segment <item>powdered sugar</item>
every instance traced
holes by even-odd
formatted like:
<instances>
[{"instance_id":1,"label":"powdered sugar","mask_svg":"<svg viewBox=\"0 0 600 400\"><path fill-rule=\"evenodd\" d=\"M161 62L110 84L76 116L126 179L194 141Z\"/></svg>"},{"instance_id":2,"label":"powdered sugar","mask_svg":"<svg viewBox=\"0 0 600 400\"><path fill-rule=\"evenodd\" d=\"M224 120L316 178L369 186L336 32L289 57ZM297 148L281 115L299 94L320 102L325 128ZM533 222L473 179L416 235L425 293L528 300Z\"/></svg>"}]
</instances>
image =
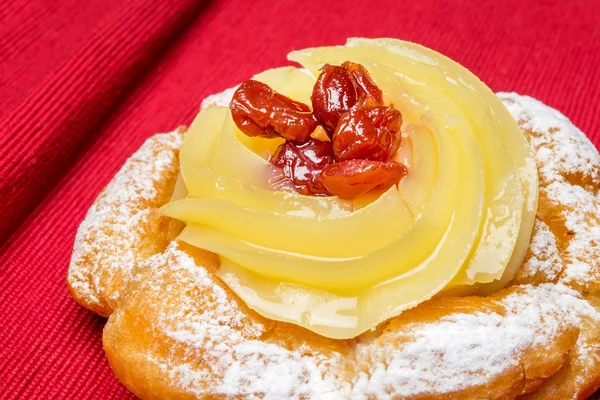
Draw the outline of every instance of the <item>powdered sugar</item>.
<instances>
[{"instance_id":1,"label":"powdered sugar","mask_svg":"<svg viewBox=\"0 0 600 400\"><path fill-rule=\"evenodd\" d=\"M532 237L526 258L524 262L518 270L513 282L517 284L531 283L552 282L556 279L563 268L563 261L558 249L556 238L546 223L536 218Z\"/></svg>"},{"instance_id":2,"label":"powdered sugar","mask_svg":"<svg viewBox=\"0 0 600 400\"><path fill-rule=\"evenodd\" d=\"M165 334L173 341L171 354L178 354L178 349L185 349L185 354L173 358L149 354L149 362L155 363L181 391L196 397L211 395L264 396L271 398L309 397L316 398L326 395L332 398L378 398L450 394L464 389L486 384L508 373L521 374L522 364L531 363L530 354L541 354L552 349L558 337L579 324L580 315L595 315L595 311L571 289L561 285L524 286L514 289L508 296L482 302L481 312L465 313L460 309L431 322L400 322L389 332L371 342L358 343L354 351L324 353L301 342L293 349L267 338L268 334L278 329L277 325L267 326L249 316L216 277L173 243L166 251L147 260L141 268L150 272L150 277L142 275L133 279L145 279L139 297L155 302L159 295L167 305L176 298L177 312L164 305L153 325L153 330ZM172 294L164 293L169 286L178 293ZM192 293L202 293L202 299L195 298Z\"/></svg>"},{"instance_id":3,"label":"powdered sugar","mask_svg":"<svg viewBox=\"0 0 600 400\"><path fill-rule=\"evenodd\" d=\"M581 130L576 127L561 113L528 96L521 96L514 93L498 93L499 97L523 129L534 133L530 138L530 143L534 149L541 179L547 182L564 181L567 176L575 174L584 174L590 177L597 185L600 181L600 156L593 145Z\"/></svg>"},{"instance_id":4,"label":"powdered sugar","mask_svg":"<svg viewBox=\"0 0 600 400\"><path fill-rule=\"evenodd\" d=\"M114 278L120 279L128 274L132 267L150 255L147 251L143 251L144 247L153 247L152 242L140 247L140 239L150 234L149 227L158 223L159 216L155 207L160 206L168 194L160 192L165 190L165 174L177 170L175 162L182 139L180 131L156 135L149 139L127 161L104 190L89 210L77 233L69 270L69 282L77 298L83 299L92 307L104 314L110 313L106 303L114 302L119 295L119 285L114 285Z\"/></svg>"},{"instance_id":5,"label":"powdered sugar","mask_svg":"<svg viewBox=\"0 0 600 400\"><path fill-rule=\"evenodd\" d=\"M554 217L553 224L561 226L567 233L566 247L562 255L564 267L560 275L560 281L582 290L587 291L598 285L600 278L600 207L598 187L600 187L600 155L588 138L561 113L532 98L511 93L498 94L508 109L526 132L534 150L539 169L541 181L540 194L555 207L560 215ZM547 258L542 264L540 258L532 258L534 263L525 266L547 271L554 271L556 256ZM539 229L536 234L543 235L547 238L533 236L532 244L548 241L548 232ZM547 273L548 282L557 278Z\"/></svg>"},{"instance_id":6,"label":"powdered sugar","mask_svg":"<svg viewBox=\"0 0 600 400\"><path fill-rule=\"evenodd\" d=\"M564 220L564 224L569 234L570 239L564 253L566 264L561 277L562 282L581 287L585 290L589 290L591 285L596 285L600 278L599 264L600 260L600 203L594 195L581 187L562 182L554 182L543 190L549 200L564 207L562 213Z\"/></svg>"},{"instance_id":7,"label":"powdered sugar","mask_svg":"<svg viewBox=\"0 0 600 400\"><path fill-rule=\"evenodd\" d=\"M371 360L367 372L358 373L353 389L367 396L397 396L402 397L451 393L457 392L467 387L489 384L493 379L520 365L524 357L523 352L535 350L541 352L552 347L554 339L572 324L578 324L580 314L596 314L587 302L576 297L577 293L565 288L557 288L553 284L539 287L525 286L501 301L507 312L505 316L491 310L474 313L453 313L430 323L418 322L395 328L393 335L408 339L404 344L401 339L383 347L380 342L358 348L356 357Z\"/></svg>"},{"instance_id":8,"label":"powdered sugar","mask_svg":"<svg viewBox=\"0 0 600 400\"><path fill-rule=\"evenodd\" d=\"M237 88L237 86L235 87L229 88L219 93L211 95L207 97L202 101L201 105L201 109L205 108L209 106L214 105L225 107L229 107L228 106L232 98L233 94Z\"/></svg>"},{"instance_id":9,"label":"powdered sugar","mask_svg":"<svg viewBox=\"0 0 600 400\"><path fill-rule=\"evenodd\" d=\"M293 350L260 339L269 329L259 322L248 317L231 294L219 284L218 278L196 263L192 257L181 251L174 241L165 252L147 260L142 267L152 269L152 276L149 283L159 291L171 282L177 281L177 312L163 312L156 324L156 329L163 332L175 342L174 347L187 349L183 364L180 359L166 360L152 359L181 389L198 397L209 394L238 395L263 393L279 398L287 398L291 396L315 396L332 392L341 393L345 390L335 365L343 365L343 358L338 354L325 356L308 347L301 346ZM218 383L207 389L202 383L208 379ZM203 294L200 306L199 299L188 294L199 291ZM202 367L193 364L202 361Z\"/></svg>"}]
</instances>

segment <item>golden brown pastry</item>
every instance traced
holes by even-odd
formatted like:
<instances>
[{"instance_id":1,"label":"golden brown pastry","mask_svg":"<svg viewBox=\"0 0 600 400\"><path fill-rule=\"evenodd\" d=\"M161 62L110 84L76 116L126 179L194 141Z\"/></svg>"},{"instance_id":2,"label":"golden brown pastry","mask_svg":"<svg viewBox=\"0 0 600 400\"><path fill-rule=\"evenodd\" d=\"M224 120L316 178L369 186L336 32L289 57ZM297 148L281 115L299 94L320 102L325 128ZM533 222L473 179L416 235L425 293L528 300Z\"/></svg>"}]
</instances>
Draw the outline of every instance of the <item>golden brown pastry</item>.
<instances>
[{"instance_id":1,"label":"golden brown pastry","mask_svg":"<svg viewBox=\"0 0 600 400\"><path fill-rule=\"evenodd\" d=\"M537 389L547 378L559 370L577 340L579 329L577 319L568 315L567 306L589 311L584 302L550 287L519 286L507 289L489 297L440 298L423 304L390 321L379 333L344 341L327 339L292 325L268 320L249 310L214 274L217 260L188 246L173 243L166 251L147 260L130 284L120 306L110 317L103 336L105 349L112 368L127 387L142 398L184 398L235 395L265 395L282 398L327 395L333 398L343 398L355 394L380 398L390 395L402 398L508 398Z\"/></svg>"},{"instance_id":2,"label":"golden brown pastry","mask_svg":"<svg viewBox=\"0 0 600 400\"><path fill-rule=\"evenodd\" d=\"M530 399L586 399L594 393L600 386L600 341L600 328L597 317L583 316L581 326L581 331L574 349L570 352L568 360L562 368L546 382L541 389L523 398ZM597 298L587 298L598 313L599 302Z\"/></svg>"},{"instance_id":3,"label":"golden brown pastry","mask_svg":"<svg viewBox=\"0 0 600 400\"><path fill-rule=\"evenodd\" d=\"M534 150L540 178L540 197L532 237L524 260L509 286L488 296L435 297L379 325L377 329L352 339L330 339L295 325L266 318L253 311L217 276L219 258L214 254L172 239L180 232L181 224L160 215L157 209L169 201L176 185L182 132L152 136L127 163L97 199L78 232L68 280L73 297L83 306L109 318L103 334L104 348L113 371L129 390L144 399L231 398L235 397L296 398L509 399L518 397L542 399L584 399L600 387L600 263L600 205L597 192L600 186L600 155L583 134L558 112L529 97L500 92L499 97L517 121ZM227 103L232 96L229 91L202 104Z\"/></svg>"},{"instance_id":4,"label":"golden brown pastry","mask_svg":"<svg viewBox=\"0 0 600 400\"><path fill-rule=\"evenodd\" d=\"M173 229L175 222L160 215L159 208L169 200L173 192L178 169L178 151L181 144L183 129L167 134L153 136L132 156L98 197L88 212L78 231L70 266L68 280L71 293L75 300L85 307L103 316L110 316L120 294L120 290L129 279L131 269L136 265L150 256L162 251L175 236Z\"/></svg>"}]
</instances>

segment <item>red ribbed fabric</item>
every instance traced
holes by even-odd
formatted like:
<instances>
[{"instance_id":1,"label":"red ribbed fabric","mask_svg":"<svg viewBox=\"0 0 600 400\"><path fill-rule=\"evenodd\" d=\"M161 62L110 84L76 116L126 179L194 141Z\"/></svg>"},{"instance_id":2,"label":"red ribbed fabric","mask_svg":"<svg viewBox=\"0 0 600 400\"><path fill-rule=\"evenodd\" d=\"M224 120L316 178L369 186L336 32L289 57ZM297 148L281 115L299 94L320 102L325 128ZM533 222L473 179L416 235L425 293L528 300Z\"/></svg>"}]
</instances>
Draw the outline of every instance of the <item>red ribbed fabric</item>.
<instances>
[{"instance_id":1,"label":"red ribbed fabric","mask_svg":"<svg viewBox=\"0 0 600 400\"><path fill-rule=\"evenodd\" d=\"M80 145L94 133L130 86L135 84L158 58L161 50L173 35L181 31L199 8L200 0L180 0L165 2L146 0L129 0L117 4L67 58L64 62L49 73L16 108L0 121L3 133L0 137L0 174L3 178L0 185L0 243L31 210L54 184ZM4 45L11 48L10 42Z\"/></svg>"},{"instance_id":2,"label":"red ribbed fabric","mask_svg":"<svg viewBox=\"0 0 600 400\"><path fill-rule=\"evenodd\" d=\"M7 240L0 248L0 395L12 399L119 399L132 397L113 377L102 353L101 334L104 320L77 306L68 295L65 279L75 231L91 203L126 159L149 135L191 122L203 97L232 85L264 69L286 63L285 56L292 48L343 43L348 36L393 37L418 42L444 53L472 70L493 89L531 95L563 112L596 143L600 143L598 103L600 52L600 2L586 1L457 0L448 2L425 0L409 2L388 1L284 0L223 0L202 4L200 0L60 0L7 0L0 4L0 237Z\"/></svg>"}]
</instances>

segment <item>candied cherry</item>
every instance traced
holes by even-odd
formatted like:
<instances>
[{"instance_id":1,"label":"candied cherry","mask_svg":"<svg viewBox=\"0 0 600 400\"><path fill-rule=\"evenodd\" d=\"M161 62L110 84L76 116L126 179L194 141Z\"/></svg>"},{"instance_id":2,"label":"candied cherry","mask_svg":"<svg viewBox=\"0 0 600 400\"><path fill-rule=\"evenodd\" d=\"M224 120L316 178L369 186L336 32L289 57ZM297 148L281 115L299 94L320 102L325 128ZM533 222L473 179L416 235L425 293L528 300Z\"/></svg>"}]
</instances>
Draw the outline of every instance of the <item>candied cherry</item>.
<instances>
[{"instance_id":1,"label":"candied cherry","mask_svg":"<svg viewBox=\"0 0 600 400\"><path fill-rule=\"evenodd\" d=\"M341 65L350 71L355 79L357 90L359 97L363 99L371 98L375 102L382 105L382 91L377 86L364 66L360 64L348 61L347 61Z\"/></svg>"},{"instance_id":2,"label":"candied cherry","mask_svg":"<svg viewBox=\"0 0 600 400\"><path fill-rule=\"evenodd\" d=\"M332 138L333 148L336 159L340 161L355 159L362 159L378 161L385 161L395 154L401 144L401 136L400 127L402 123L402 117L399 111L392 106L369 106L358 104L341 117Z\"/></svg>"},{"instance_id":3,"label":"candied cherry","mask_svg":"<svg viewBox=\"0 0 600 400\"><path fill-rule=\"evenodd\" d=\"M374 189L380 189L385 190L398 183L407 173L407 169L403 164L393 161L384 162L368 160L353 159L332 164L324 168L317 178L315 183L319 187L323 187L328 194L337 196L343 199L352 199L360 196Z\"/></svg>"},{"instance_id":4,"label":"candied cherry","mask_svg":"<svg viewBox=\"0 0 600 400\"><path fill-rule=\"evenodd\" d=\"M276 92L266 84L253 80L248 80L241 84L235 92L229 105L233 120L240 130L248 136L259 136L268 138L280 136L294 143L303 143L319 124L307 105L291 99Z\"/></svg>"},{"instance_id":5,"label":"candied cherry","mask_svg":"<svg viewBox=\"0 0 600 400\"><path fill-rule=\"evenodd\" d=\"M357 103L358 99L355 81L351 72L346 67L327 64L321 68L321 72L313 88L311 100L314 115L327 132L332 135L337 125L339 118Z\"/></svg>"},{"instance_id":6,"label":"candied cherry","mask_svg":"<svg viewBox=\"0 0 600 400\"><path fill-rule=\"evenodd\" d=\"M307 195L323 195L327 194L324 189L316 184L316 179L322 170L334 162L333 150L331 142L317 140L312 138L302 144L295 144L287 141L280 146L271 161L272 164L282 169L284 175L290 180L297 192Z\"/></svg>"}]
</instances>

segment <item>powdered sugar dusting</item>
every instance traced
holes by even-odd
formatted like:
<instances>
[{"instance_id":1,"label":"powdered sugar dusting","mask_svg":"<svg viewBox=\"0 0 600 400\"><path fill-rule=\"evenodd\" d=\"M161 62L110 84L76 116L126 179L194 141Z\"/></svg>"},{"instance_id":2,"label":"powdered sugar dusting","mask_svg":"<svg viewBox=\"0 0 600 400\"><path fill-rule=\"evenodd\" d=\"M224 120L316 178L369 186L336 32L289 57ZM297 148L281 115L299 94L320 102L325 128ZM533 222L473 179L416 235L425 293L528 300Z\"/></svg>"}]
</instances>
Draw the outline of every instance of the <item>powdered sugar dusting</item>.
<instances>
[{"instance_id":1,"label":"powdered sugar dusting","mask_svg":"<svg viewBox=\"0 0 600 400\"><path fill-rule=\"evenodd\" d=\"M88 306L101 307L97 311L107 315L110 311L107 303L113 302L118 298L120 285L133 266L161 249L154 247L151 239L140 241L154 233L149 229L153 226L158 228L160 217L156 209L168 198L169 193L165 193L168 176L175 174L178 168L176 164L178 151L182 141L182 133L178 132L155 135L147 140L127 161L94 203L89 210L77 233L70 265L68 278L72 289L78 298L86 299ZM157 234L153 241L157 240L162 236Z\"/></svg>"},{"instance_id":2,"label":"powdered sugar dusting","mask_svg":"<svg viewBox=\"0 0 600 400\"><path fill-rule=\"evenodd\" d=\"M404 323L401 315L392 330L372 342L359 343L353 351L323 353L301 341L289 348L269 339L269 334L286 325L260 319L243 308L212 272L198 264L194 258L172 243L165 252L149 258L141 267L142 273L133 278L142 282L138 294L131 295L160 306L158 317L153 320L153 331L164 333L170 339L168 354L151 354L147 356L180 390L196 397L215 395L240 396L265 396L269 398L377 398L418 396L425 394L446 394L488 383L527 362L532 363L526 353L537 354L552 348L559 337L579 324L580 315L591 315L596 312L570 288L555 285L527 286L510 289L509 295L497 296L497 300L482 300L482 312L464 313L460 309L432 322L415 321ZM193 294L202 293L201 300Z\"/></svg>"},{"instance_id":3,"label":"powdered sugar dusting","mask_svg":"<svg viewBox=\"0 0 600 400\"><path fill-rule=\"evenodd\" d=\"M194 258L179 249L175 241L162 253L148 259L141 268L153 270L149 282L158 292L175 281L177 285L177 313L168 308L161 313L155 328L164 332L174 343L174 348L183 348L186 352L183 363L178 360L159 360L154 357L154 361L182 389L198 397L209 394L230 395L248 395L261 393L280 398L299 396L312 397L328 393L342 393L344 382L339 379L339 370L334 367L344 364L341 354L325 355L303 346L293 350L260 339L271 329L248 315L231 296L234 296L221 285L217 277L195 262ZM202 293L201 305L198 299L189 293ZM203 383L208 380L217 381L208 388ZM152 298L149 293L143 295Z\"/></svg>"},{"instance_id":4,"label":"powdered sugar dusting","mask_svg":"<svg viewBox=\"0 0 600 400\"><path fill-rule=\"evenodd\" d=\"M502 93L498 95L526 133L535 153L541 179L540 194L549 203L545 207L553 207L551 219L546 221L567 234L566 238L562 238L565 248L558 251L565 264L559 277L560 281L583 291L595 291L600 289L600 204L598 188L600 188L600 155L588 138L561 113L532 98L511 93ZM533 263L525 264L527 268L536 268L540 271L553 271L547 275L548 282L556 280L554 274L557 257L547 252L547 258L532 258ZM536 234L544 237L533 237L533 244L546 242L550 239L547 231L537 230Z\"/></svg>"},{"instance_id":5,"label":"powdered sugar dusting","mask_svg":"<svg viewBox=\"0 0 600 400\"><path fill-rule=\"evenodd\" d=\"M514 93L498 93L499 97L520 125L522 129L530 131L534 134L529 137L530 144L534 148L541 179L546 182L564 181L570 175L576 175L583 174L590 177L597 187L600 182L600 156L594 146L580 129L576 127L561 113L528 96L521 96Z\"/></svg>"},{"instance_id":6,"label":"powdered sugar dusting","mask_svg":"<svg viewBox=\"0 0 600 400\"><path fill-rule=\"evenodd\" d=\"M357 374L354 390L376 398L391 396L405 397L459 392L465 388L489 384L494 378L520 367L526 357L524 353L534 350L540 353L553 347L555 339L573 324L578 324L580 314L596 313L587 302L576 297L577 293L565 288L558 289L553 285L538 287L524 286L501 302L506 311L506 315L490 310L472 313L453 313L430 323L415 322L407 325L394 326L393 341L382 340L357 348L358 359L366 359L368 363L366 370Z\"/></svg>"},{"instance_id":7,"label":"powdered sugar dusting","mask_svg":"<svg viewBox=\"0 0 600 400\"><path fill-rule=\"evenodd\" d=\"M234 93L238 86L229 88L219 93L211 95L207 97L202 101L201 106L201 110L209 106L213 105L225 107L228 107Z\"/></svg>"},{"instance_id":8,"label":"powdered sugar dusting","mask_svg":"<svg viewBox=\"0 0 600 400\"><path fill-rule=\"evenodd\" d=\"M556 279L563 268L563 261L558 249L556 238L547 224L536 218L531 242L525 260L515 276L513 280L513 284L541 283L546 282L552 282Z\"/></svg>"},{"instance_id":9,"label":"powdered sugar dusting","mask_svg":"<svg viewBox=\"0 0 600 400\"><path fill-rule=\"evenodd\" d=\"M600 279L599 266L600 262L600 202L596 196L581 187L562 182L555 182L542 189L549 201L562 207L561 213L569 236L569 241L564 253L566 264L560 278L562 282L579 287L586 291L597 290Z\"/></svg>"}]
</instances>

